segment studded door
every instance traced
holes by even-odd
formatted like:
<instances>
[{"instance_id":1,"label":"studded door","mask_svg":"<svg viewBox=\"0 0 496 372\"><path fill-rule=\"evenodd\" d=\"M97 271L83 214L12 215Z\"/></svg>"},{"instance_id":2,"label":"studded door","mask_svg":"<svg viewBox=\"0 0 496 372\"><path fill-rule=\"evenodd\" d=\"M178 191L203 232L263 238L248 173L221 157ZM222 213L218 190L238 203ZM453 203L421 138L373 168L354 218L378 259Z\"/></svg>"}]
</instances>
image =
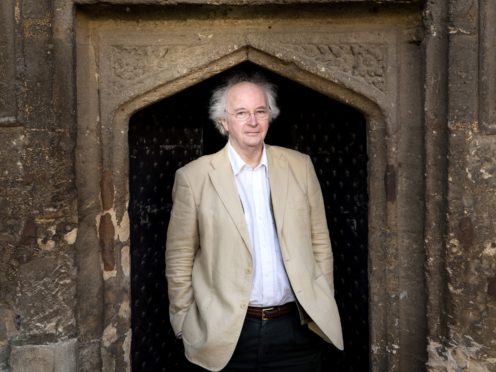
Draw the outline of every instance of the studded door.
<instances>
[{"instance_id":1,"label":"studded door","mask_svg":"<svg viewBox=\"0 0 496 372\"><path fill-rule=\"evenodd\" d=\"M212 89L218 85L229 71L205 81L140 111L131 118L129 128L131 249L132 341L131 353L132 371L183 371L187 367L181 342L175 339L169 321L164 256L166 233L171 207L171 190L176 169L201 155L215 152L225 144L225 140L218 134L208 119L208 102ZM367 243L367 159L365 118L359 112L305 87L267 71L262 73L278 86L281 115L271 126L266 142L296 149L310 155L314 163L324 195L327 217L333 246L336 298L342 319L346 351L340 352L329 346L325 354L324 371L350 371L363 372L369 369ZM243 70L258 69L253 65L247 63L236 67Z\"/></svg>"}]
</instances>

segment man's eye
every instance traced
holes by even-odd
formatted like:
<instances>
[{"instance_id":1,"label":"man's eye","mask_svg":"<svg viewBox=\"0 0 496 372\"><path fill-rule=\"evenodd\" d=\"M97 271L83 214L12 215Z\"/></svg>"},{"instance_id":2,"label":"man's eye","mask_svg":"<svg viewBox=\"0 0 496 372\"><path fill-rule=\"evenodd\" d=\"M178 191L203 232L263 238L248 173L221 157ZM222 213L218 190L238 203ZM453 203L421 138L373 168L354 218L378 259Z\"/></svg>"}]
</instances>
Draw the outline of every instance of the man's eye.
<instances>
[{"instance_id":1,"label":"man's eye","mask_svg":"<svg viewBox=\"0 0 496 372\"><path fill-rule=\"evenodd\" d=\"M249 115L247 111L238 111L240 112L236 112L235 116L239 119L241 119L245 118Z\"/></svg>"}]
</instances>

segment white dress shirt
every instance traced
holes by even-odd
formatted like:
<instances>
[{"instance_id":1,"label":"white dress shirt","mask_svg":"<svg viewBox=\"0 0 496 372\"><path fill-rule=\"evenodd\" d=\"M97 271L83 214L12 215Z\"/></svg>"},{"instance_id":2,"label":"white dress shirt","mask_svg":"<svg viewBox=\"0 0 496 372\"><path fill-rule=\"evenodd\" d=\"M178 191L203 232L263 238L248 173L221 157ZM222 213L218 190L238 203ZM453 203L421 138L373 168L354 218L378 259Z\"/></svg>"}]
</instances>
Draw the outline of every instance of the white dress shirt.
<instances>
[{"instance_id":1,"label":"white dress shirt","mask_svg":"<svg viewBox=\"0 0 496 372\"><path fill-rule=\"evenodd\" d=\"M268 164L266 151L264 146L260 164L253 168L245 163L229 142L228 147L228 154L235 177L237 188L242 204L251 244L254 268L252 288L250 302L250 306L264 307L281 305L295 300L284 266L277 234L275 227L271 206L270 187L268 175Z\"/></svg>"}]
</instances>

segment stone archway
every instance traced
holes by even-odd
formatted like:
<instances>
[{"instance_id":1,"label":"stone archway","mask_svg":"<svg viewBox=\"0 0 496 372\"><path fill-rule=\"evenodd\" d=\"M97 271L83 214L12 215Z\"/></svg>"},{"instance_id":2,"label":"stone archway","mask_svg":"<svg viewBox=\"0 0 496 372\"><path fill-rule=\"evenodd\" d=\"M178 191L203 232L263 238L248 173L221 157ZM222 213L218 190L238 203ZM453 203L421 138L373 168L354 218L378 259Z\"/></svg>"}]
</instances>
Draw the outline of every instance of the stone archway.
<instances>
[{"instance_id":1,"label":"stone archway","mask_svg":"<svg viewBox=\"0 0 496 372\"><path fill-rule=\"evenodd\" d=\"M234 71L256 71L263 74L278 87L278 104L282 114L271 125L267 139L268 144L288 147L307 153L312 157L323 190L333 246L336 296L342 316L345 344L345 352L339 352L331 346L326 349L324 370L365 371L369 367L368 312L368 217L366 126L364 116L354 109L248 62L245 62L141 110L130 117L129 130L129 208L131 232L131 312L132 338L131 359L134 370L180 370L179 366L186 363L181 343L176 340L169 323L167 293L164 271L164 251L167 225L172 204L171 192L175 171L187 162L205 154L213 153L225 145L225 138L221 137L208 119L208 102L212 89Z\"/></svg>"},{"instance_id":2,"label":"stone archway","mask_svg":"<svg viewBox=\"0 0 496 372\"><path fill-rule=\"evenodd\" d=\"M77 15L78 111L77 179L79 192L80 229L77 243L80 346L80 363L92 370L124 370L130 366L130 263L128 203L129 153L127 138L129 118L138 110L247 60L361 111L367 123L369 210L369 316L372 371L384 371L409 360L409 355L425 355L425 333L412 334L410 322L421 325L425 316L423 277L422 214L417 197L422 194L421 163L421 151L421 122L403 122L409 111L422 104L416 94L419 69L411 65L401 72L396 61L400 49L414 53L408 42L408 33L389 25L373 31L352 31L344 24L331 27L318 15L318 23L288 19L285 27L275 32L263 21L243 17L232 21L206 22L199 19L194 30L173 17L165 17L161 21L151 16L138 24L131 18L122 20L80 11ZM400 82L412 84L412 91L397 95ZM399 345L408 345L410 351L398 352ZM407 170L400 167L405 161L411 162ZM412 148L408 151L399 150L405 144ZM371 27L364 18L364 29ZM228 26L230 33L223 32Z\"/></svg>"}]
</instances>

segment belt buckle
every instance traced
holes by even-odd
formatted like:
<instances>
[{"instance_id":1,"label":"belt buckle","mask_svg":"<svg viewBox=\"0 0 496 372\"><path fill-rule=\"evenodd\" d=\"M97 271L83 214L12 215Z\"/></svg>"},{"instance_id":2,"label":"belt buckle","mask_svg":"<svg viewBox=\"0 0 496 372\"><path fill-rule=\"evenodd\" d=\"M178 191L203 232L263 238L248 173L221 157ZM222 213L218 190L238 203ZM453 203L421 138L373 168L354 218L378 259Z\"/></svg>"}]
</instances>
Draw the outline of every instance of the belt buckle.
<instances>
[{"instance_id":1,"label":"belt buckle","mask_svg":"<svg viewBox=\"0 0 496 372\"><path fill-rule=\"evenodd\" d=\"M262 315L261 319L264 320L268 320L271 319L267 317L266 312L267 311L273 310L274 308L275 307L271 307L269 308L262 308Z\"/></svg>"}]
</instances>

